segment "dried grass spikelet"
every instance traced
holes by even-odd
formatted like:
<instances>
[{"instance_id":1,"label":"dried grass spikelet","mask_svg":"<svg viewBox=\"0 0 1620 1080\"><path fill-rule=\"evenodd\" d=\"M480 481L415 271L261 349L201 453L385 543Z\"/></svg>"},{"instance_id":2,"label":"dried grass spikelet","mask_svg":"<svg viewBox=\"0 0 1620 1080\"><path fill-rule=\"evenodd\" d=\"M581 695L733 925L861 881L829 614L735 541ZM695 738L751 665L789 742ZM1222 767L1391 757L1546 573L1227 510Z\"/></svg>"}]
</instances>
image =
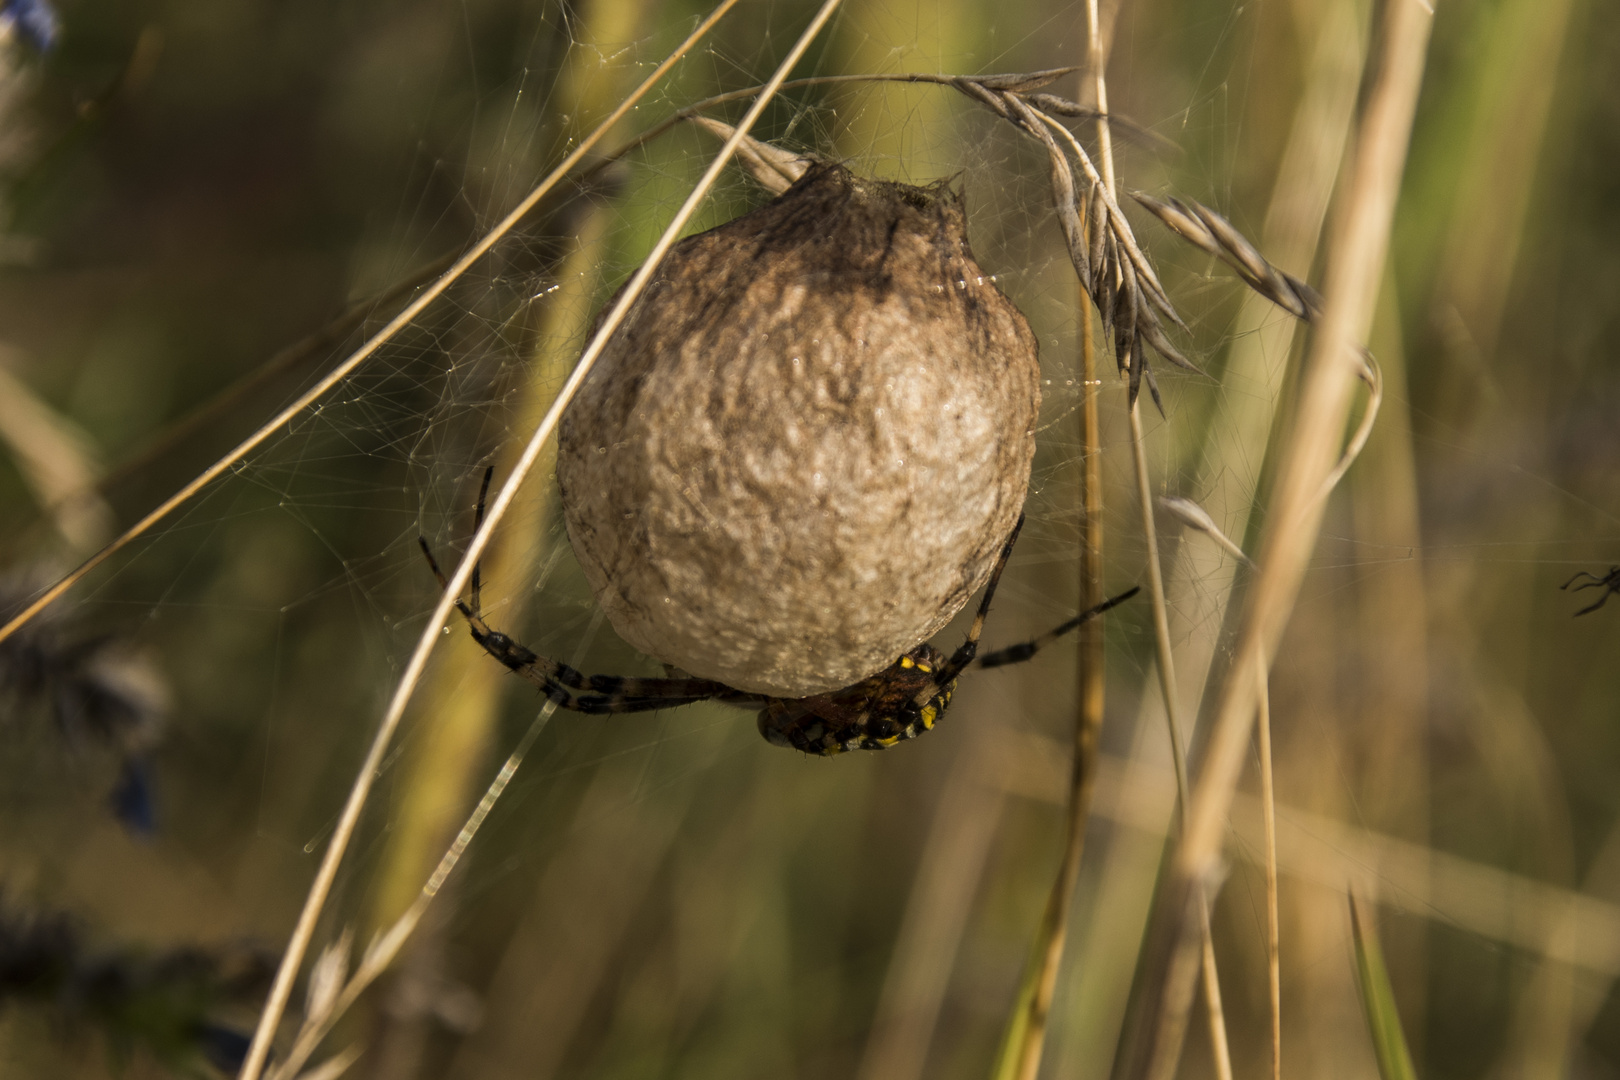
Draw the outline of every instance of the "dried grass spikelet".
<instances>
[{"instance_id":1,"label":"dried grass spikelet","mask_svg":"<svg viewBox=\"0 0 1620 1080\"><path fill-rule=\"evenodd\" d=\"M858 178L839 165L818 164L772 203L676 246L562 418L558 471L569 538L598 600L617 632L637 649L696 675L774 697L801 697L844 687L874 673L945 625L984 581L1022 506L1030 472L1039 402L1038 347L1024 317L978 266L967 244L962 199L942 184L924 188Z\"/></svg>"}]
</instances>

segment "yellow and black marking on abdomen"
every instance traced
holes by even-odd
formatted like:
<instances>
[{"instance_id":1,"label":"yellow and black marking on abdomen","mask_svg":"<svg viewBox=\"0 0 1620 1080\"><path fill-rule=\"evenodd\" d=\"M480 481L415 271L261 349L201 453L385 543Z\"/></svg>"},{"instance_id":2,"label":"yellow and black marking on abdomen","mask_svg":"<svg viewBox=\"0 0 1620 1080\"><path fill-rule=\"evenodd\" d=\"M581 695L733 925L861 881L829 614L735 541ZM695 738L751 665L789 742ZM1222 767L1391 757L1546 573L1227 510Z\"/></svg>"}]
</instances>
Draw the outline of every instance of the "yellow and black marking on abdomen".
<instances>
[{"instance_id":1,"label":"yellow and black marking on abdomen","mask_svg":"<svg viewBox=\"0 0 1620 1080\"><path fill-rule=\"evenodd\" d=\"M932 647L923 643L909 652L884 671L834 693L798 699L769 699L758 715L759 732L772 744L796 749L808 754L831 756L851 750L883 750L932 729L948 706L955 688L955 678L941 686L935 679L946 659ZM918 703L918 698L932 688L935 692Z\"/></svg>"}]
</instances>

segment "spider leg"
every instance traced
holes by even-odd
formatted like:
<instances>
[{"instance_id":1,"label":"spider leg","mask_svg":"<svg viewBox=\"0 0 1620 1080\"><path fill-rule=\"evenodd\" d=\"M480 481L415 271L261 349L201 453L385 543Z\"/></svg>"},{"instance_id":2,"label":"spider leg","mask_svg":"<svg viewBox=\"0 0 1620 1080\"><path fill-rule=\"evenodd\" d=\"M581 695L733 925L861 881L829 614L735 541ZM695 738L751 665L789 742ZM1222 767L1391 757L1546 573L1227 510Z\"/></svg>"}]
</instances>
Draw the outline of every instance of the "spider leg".
<instances>
[{"instance_id":1,"label":"spider leg","mask_svg":"<svg viewBox=\"0 0 1620 1080\"><path fill-rule=\"evenodd\" d=\"M1574 617L1578 617L1592 612L1602 607L1610 596L1614 594L1611 590L1603 594L1598 601L1576 612Z\"/></svg>"},{"instance_id":2,"label":"spider leg","mask_svg":"<svg viewBox=\"0 0 1620 1080\"><path fill-rule=\"evenodd\" d=\"M442 590L448 592L449 584L448 579L443 573L425 537L418 536L419 546ZM458 597L454 602L456 608L474 629L474 637L478 637L478 627L484 626L481 616Z\"/></svg>"},{"instance_id":3,"label":"spider leg","mask_svg":"<svg viewBox=\"0 0 1620 1080\"><path fill-rule=\"evenodd\" d=\"M987 583L984 594L964 642L934 676L933 682L936 687L947 687L973 661L988 612L1000 579L1025 520L1025 515L1021 512L1014 528L1002 547ZM923 704L922 695L919 695L919 704Z\"/></svg>"},{"instance_id":4,"label":"spider leg","mask_svg":"<svg viewBox=\"0 0 1620 1080\"><path fill-rule=\"evenodd\" d=\"M1138 586L1133 588L1084 611L1044 634L1029 641L1004 648L980 657L974 666L981 668L990 668L1024 662L1032 658L1040 649L1092 619L1135 596L1140 591Z\"/></svg>"},{"instance_id":5,"label":"spider leg","mask_svg":"<svg viewBox=\"0 0 1620 1080\"><path fill-rule=\"evenodd\" d=\"M476 505L474 533L476 534L482 527L486 511L487 496L495 467L491 464L484 472ZM470 583L471 608L481 617L481 560L473 566Z\"/></svg>"},{"instance_id":6,"label":"spider leg","mask_svg":"<svg viewBox=\"0 0 1620 1080\"><path fill-rule=\"evenodd\" d=\"M530 681L560 707L590 715L652 711L709 700L741 705L757 704L759 697L713 681L695 678L647 678L586 675L567 665L540 655L512 637L489 626L481 614L481 564L475 563L470 580L471 604L457 598L454 605L467 622L472 637L488 653L514 673ZM449 583L424 537L418 537L420 547L441 589L449 590ZM475 530L482 526L493 467L485 470L476 509Z\"/></svg>"},{"instance_id":7,"label":"spider leg","mask_svg":"<svg viewBox=\"0 0 1620 1080\"><path fill-rule=\"evenodd\" d=\"M1583 570L1578 572L1562 585L1560 586L1561 590L1568 590L1579 578L1584 577L1591 579L1576 587L1575 591L1594 586L1604 584L1606 579L1602 578Z\"/></svg>"}]
</instances>

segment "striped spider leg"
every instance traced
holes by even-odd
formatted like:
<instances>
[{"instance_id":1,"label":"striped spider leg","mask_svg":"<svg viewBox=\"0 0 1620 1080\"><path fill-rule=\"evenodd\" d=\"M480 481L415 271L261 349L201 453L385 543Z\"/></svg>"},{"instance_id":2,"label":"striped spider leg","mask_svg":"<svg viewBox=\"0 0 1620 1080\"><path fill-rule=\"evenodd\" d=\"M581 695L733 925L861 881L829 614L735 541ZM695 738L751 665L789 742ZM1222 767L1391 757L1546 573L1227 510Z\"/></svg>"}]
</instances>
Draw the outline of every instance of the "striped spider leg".
<instances>
[{"instance_id":1,"label":"striped spider leg","mask_svg":"<svg viewBox=\"0 0 1620 1080\"><path fill-rule=\"evenodd\" d=\"M592 715L644 712L708 701L758 709L758 728L770 743L825 757L856 749L881 750L933 728L950 703L959 675L970 666L992 667L1028 661L1043 646L1138 593L1135 587L1078 615L1039 638L976 658L980 635L996 589L1023 521L1022 514L999 554L965 641L948 659L926 641L905 653L886 669L842 689L800 698L781 698L740 690L716 681L693 677L651 678L586 675L569 666L536 653L509 636L488 626L481 613L481 568L474 566L469 602L457 599L455 604L478 644L508 669L534 683L561 708ZM441 589L449 585L425 539L418 540ZM486 472L478 501L477 520L481 525L492 470Z\"/></svg>"}]
</instances>

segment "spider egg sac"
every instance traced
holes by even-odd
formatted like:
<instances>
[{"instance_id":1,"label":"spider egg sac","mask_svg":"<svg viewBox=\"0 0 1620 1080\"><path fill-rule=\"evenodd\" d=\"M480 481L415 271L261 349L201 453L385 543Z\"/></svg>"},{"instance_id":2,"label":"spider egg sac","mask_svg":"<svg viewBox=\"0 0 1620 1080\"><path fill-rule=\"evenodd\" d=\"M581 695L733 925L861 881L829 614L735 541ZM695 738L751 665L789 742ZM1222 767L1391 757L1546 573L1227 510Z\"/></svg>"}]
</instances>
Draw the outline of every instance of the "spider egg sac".
<instances>
[{"instance_id":1,"label":"spider egg sac","mask_svg":"<svg viewBox=\"0 0 1620 1080\"><path fill-rule=\"evenodd\" d=\"M845 687L892 664L899 655L939 631L983 584L1022 507L1030 473L1039 403L1038 345L1024 317L977 264L968 246L962 197L942 184L923 188L856 177L841 166L816 163L785 193L753 212L677 244L609 344L562 419L557 470L572 547L611 624L635 648L697 676L776 697L801 697Z\"/></svg>"}]
</instances>

